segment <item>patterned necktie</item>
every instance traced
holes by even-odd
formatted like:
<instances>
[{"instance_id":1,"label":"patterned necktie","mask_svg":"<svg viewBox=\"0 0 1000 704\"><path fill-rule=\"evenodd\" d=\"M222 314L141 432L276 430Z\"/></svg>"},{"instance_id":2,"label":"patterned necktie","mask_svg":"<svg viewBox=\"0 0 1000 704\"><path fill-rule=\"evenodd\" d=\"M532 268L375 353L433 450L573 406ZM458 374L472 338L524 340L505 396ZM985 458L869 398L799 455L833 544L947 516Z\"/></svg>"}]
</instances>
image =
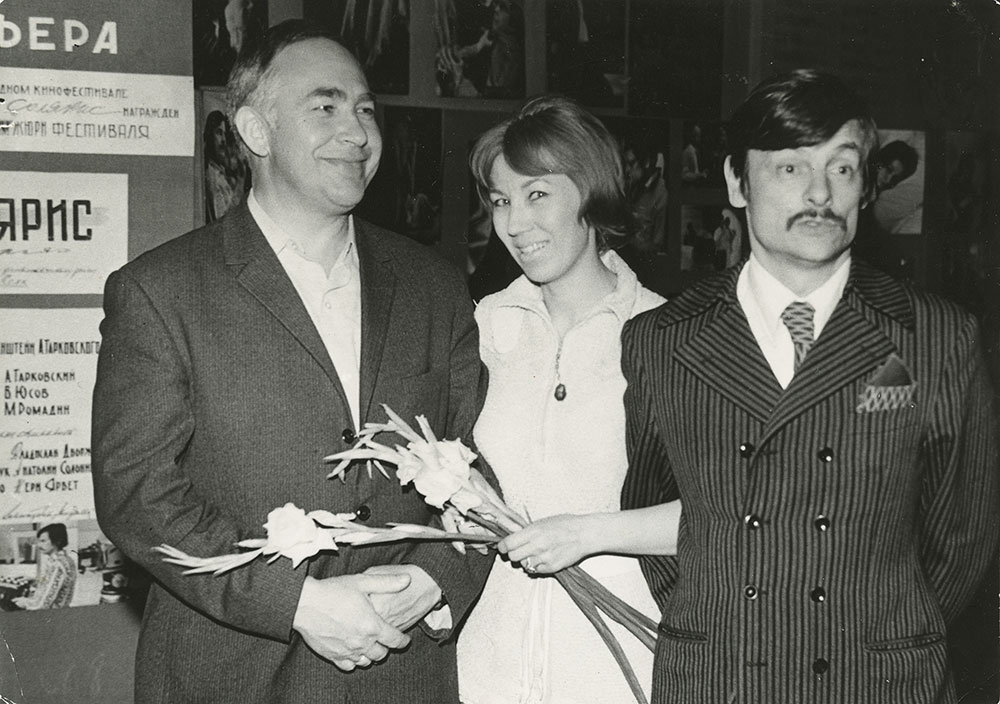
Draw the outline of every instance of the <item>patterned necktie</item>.
<instances>
[{"instance_id":1,"label":"patterned necktie","mask_svg":"<svg viewBox=\"0 0 1000 704\"><path fill-rule=\"evenodd\" d=\"M789 332L794 345L794 371L797 372L814 340L814 325L813 318L815 310L813 306L803 301L794 301L785 308L781 315L782 320Z\"/></svg>"}]
</instances>

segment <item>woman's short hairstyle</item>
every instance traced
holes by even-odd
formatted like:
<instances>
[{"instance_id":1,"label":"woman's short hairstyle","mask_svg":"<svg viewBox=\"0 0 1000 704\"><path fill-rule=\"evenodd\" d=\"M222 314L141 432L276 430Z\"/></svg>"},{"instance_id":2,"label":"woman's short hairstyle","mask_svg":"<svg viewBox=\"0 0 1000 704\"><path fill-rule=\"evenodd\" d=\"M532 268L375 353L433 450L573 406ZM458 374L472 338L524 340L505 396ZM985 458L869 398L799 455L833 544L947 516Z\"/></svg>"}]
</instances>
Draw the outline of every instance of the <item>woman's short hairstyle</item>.
<instances>
[{"instance_id":1,"label":"woman's short hairstyle","mask_svg":"<svg viewBox=\"0 0 1000 704\"><path fill-rule=\"evenodd\" d=\"M37 531L37 537L41 537L43 534L47 534L53 545L58 549L64 549L68 544L68 534L65 524L61 523L53 523L45 526Z\"/></svg>"},{"instance_id":2,"label":"woman's short hairstyle","mask_svg":"<svg viewBox=\"0 0 1000 704\"><path fill-rule=\"evenodd\" d=\"M876 179L876 158L879 140L876 126L868 107L860 97L838 78L830 74L811 69L801 69L773 77L757 86L733 115L727 130L730 148L730 164L734 174L740 179L743 190L747 188L745 169L749 150L773 151L818 145L828 141L849 121L857 120L864 138L861 150L863 186L866 202L874 198Z\"/></svg>"},{"instance_id":3,"label":"woman's short hairstyle","mask_svg":"<svg viewBox=\"0 0 1000 704\"><path fill-rule=\"evenodd\" d=\"M629 212L625 196L622 163L617 142L600 121L573 100L561 96L545 95L530 99L515 115L484 133L477 141L470 156L470 164L480 198L487 208L492 209L490 176L495 160L502 155L513 171L526 176L542 176L548 174L562 174L570 178L581 194L580 219L595 229L599 247L606 248L608 238L624 235L629 224Z\"/></svg>"}]
</instances>

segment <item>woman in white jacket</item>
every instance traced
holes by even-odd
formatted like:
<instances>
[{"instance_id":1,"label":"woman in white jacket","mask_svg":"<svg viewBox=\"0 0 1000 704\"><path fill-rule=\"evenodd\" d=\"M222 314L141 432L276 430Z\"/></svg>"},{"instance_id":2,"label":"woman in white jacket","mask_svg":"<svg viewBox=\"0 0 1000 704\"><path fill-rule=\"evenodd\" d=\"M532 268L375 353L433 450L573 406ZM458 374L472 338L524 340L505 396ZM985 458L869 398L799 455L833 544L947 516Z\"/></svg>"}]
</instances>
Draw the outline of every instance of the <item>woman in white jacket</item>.
<instances>
[{"instance_id":1,"label":"woman in white jacket","mask_svg":"<svg viewBox=\"0 0 1000 704\"><path fill-rule=\"evenodd\" d=\"M614 139L597 119L569 99L544 95L527 103L517 115L485 133L472 151L471 167L498 234L525 274L504 290L483 299L476 311L482 360L489 370L489 392L474 432L477 447L497 475L507 503L535 523L498 544L500 552L482 596L459 637L459 681L463 704L526 702L625 702L633 699L625 679L601 637L549 574L577 562L622 598L658 621L658 613L633 554L671 554L675 549L680 503L619 512L620 491L627 467L623 399L625 381L620 368L620 336L625 320L664 301L639 284L634 273L606 244L607 235L621 235L629 221L620 156ZM622 628L613 628L647 693L651 682L652 654Z\"/></svg>"}]
</instances>

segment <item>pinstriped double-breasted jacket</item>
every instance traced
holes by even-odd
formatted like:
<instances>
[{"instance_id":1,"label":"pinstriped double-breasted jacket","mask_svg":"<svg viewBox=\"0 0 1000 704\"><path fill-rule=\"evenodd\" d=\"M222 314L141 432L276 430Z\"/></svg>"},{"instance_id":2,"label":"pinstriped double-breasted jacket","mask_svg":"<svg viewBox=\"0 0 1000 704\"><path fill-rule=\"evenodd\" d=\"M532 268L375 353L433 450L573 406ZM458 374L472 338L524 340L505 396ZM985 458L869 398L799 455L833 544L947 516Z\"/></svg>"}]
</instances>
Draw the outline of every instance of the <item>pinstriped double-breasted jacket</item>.
<instances>
[{"instance_id":1,"label":"pinstriped double-breasted jacket","mask_svg":"<svg viewBox=\"0 0 1000 704\"><path fill-rule=\"evenodd\" d=\"M843 296L788 388L781 390L755 340L735 294L739 266L703 282L663 306L634 319L624 328L623 346L630 469L623 491L623 506L631 509L681 497L683 506L677 558L643 557L643 570L664 612L654 668L653 702L798 702L922 704L955 701L945 642L947 622L964 607L996 549L998 537L997 433L975 320L950 303L915 291L856 261ZM864 403L891 356L909 390L886 405Z\"/></svg>"}]
</instances>

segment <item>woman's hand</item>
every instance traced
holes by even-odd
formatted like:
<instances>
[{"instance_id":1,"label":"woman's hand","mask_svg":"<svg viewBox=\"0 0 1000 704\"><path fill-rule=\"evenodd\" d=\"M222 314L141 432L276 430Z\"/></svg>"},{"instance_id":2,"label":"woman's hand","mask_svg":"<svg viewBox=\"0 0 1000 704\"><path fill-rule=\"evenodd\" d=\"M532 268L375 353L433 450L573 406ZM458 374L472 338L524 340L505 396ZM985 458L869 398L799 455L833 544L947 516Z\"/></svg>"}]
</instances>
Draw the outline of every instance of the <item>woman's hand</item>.
<instances>
[{"instance_id":1,"label":"woman's hand","mask_svg":"<svg viewBox=\"0 0 1000 704\"><path fill-rule=\"evenodd\" d=\"M529 573L551 574L573 565L599 550L594 528L600 514L582 515L564 514L541 519L508 536L498 543L497 549L513 562L517 562Z\"/></svg>"}]
</instances>

